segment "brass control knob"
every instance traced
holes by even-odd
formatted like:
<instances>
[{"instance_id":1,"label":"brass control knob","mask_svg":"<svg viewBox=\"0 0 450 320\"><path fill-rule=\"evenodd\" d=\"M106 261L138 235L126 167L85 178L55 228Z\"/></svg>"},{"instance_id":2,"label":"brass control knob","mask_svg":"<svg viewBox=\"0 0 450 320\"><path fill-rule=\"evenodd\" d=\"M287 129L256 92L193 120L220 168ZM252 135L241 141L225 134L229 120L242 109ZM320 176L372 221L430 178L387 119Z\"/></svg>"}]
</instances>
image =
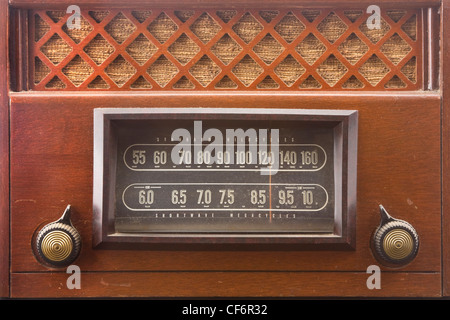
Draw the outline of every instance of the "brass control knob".
<instances>
[{"instance_id":1,"label":"brass control knob","mask_svg":"<svg viewBox=\"0 0 450 320\"><path fill-rule=\"evenodd\" d=\"M381 223L373 235L372 240L372 249L375 256L381 263L389 267L401 267L411 262L417 255L419 247L419 237L416 231L411 224L403 220L395 219L388 214L384 207L380 204Z\"/></svg>"},{"instance_id":2,"label":"brass control knob","mask_svg":"<svg viewBox=\"0 0 450 320\"><path fill-rule=\"evenodd\" d=\"M81 248L81 238L79 233L73 226L70 219L70 205L68 205L60 219L44 226L38 233L35 240L36 251L39 259L46 264L55 267L64 267L70 265L79 255Z\"/></svg>"}]
</instances>

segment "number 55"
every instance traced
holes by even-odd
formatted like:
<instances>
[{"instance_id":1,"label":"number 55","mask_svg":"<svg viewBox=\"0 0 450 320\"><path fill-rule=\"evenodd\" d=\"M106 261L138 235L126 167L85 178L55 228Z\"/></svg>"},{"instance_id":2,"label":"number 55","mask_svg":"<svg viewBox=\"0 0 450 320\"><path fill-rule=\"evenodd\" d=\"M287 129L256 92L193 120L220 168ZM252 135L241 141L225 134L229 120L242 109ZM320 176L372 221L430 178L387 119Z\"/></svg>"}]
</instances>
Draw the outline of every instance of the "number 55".
<instances>
[{"instance_id":1,"label":"number 55","mask_svg":"<svg viewBox=\"0 0 450 320\"><path fill-rule=\"evenodd\" d=\"M137 165L138 164L145 164L146 160L145 151L143 150L133 150L132 156L133 158L133 164Z\"/></svg>"}]
</instances>

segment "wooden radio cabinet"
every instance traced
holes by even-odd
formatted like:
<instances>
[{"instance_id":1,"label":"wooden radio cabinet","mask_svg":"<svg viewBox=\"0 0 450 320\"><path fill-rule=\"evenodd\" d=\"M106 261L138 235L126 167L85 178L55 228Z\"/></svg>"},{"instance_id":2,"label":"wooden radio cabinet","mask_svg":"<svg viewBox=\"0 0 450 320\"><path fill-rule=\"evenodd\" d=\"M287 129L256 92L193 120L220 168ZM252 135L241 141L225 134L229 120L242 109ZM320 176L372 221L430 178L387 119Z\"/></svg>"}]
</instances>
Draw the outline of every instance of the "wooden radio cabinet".
<instances>
[{"instance_id":1,"label":"wooden radio cabinet","mask_svg":"<svg viewBox=\"0 0 450 320\"><path fill-rule=\"evenodd\" d=\"M115 0L69 2L62 0L0 0L0 18L0 61L0 296L6 298L187 297L412 297L441 298L450 296L450 174L449 58L450 0L377 1L253 1L179 0L122 2ZM82 287L71 287L68 278L77 275Z\"/></svg>"}]
</instances>

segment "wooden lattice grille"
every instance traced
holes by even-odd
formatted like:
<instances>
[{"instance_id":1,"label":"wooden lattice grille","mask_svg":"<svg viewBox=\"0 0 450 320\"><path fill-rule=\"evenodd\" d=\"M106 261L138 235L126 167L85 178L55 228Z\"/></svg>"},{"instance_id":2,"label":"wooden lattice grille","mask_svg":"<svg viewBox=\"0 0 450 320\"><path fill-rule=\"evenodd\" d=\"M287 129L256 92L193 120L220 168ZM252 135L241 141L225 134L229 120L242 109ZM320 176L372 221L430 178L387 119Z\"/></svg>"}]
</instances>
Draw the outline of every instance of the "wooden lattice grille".
<instances>
[{"instance_id":1,"label":"wooden lattice grille","mask_svg":"<svg viewBox=\"0 0 450 320\"><path fill-rule=\"evenodd\" d=\"M33 90L301 90L422 90L422 58L421 17L419 9L383 10L380 28L370 30L365 22L369 16L364 10L334 10L316 9L270 10L113 10L82 11L81 29L67 29L66 21L70 15L62 11L36 10L30 11L29 18L30 79L29 88Z\"/></svg>"}]
</instances>

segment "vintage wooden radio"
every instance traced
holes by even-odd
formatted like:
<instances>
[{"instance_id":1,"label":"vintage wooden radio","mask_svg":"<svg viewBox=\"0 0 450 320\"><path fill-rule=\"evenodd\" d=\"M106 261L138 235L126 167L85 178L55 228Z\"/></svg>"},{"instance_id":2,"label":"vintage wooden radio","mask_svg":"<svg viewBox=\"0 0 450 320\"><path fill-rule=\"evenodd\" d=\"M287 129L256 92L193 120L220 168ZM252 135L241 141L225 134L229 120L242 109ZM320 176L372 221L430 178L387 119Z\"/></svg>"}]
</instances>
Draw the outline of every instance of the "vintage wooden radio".
<instances>
[{"instance_id":1,"label":"vintage wooden radio","mask_svg":"<svg viewBox=\"0 0 450 320\"><path fill-rule=\"evenodd\" d=\"M132 1L126 4L115 0L71 2L60 0L4 0L0 2L1 45L0 164L0 257L1 296L7 298L196 297L449 297L450 212L449 189L449 56L449 0L388 1L252 1Z\"/></svg>"}]
</instances>

